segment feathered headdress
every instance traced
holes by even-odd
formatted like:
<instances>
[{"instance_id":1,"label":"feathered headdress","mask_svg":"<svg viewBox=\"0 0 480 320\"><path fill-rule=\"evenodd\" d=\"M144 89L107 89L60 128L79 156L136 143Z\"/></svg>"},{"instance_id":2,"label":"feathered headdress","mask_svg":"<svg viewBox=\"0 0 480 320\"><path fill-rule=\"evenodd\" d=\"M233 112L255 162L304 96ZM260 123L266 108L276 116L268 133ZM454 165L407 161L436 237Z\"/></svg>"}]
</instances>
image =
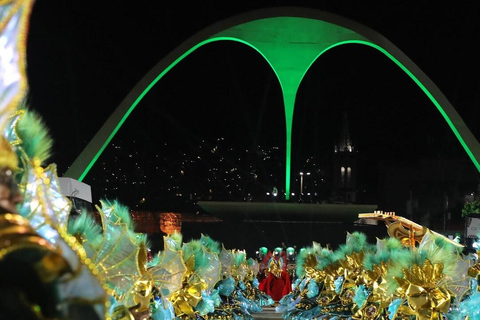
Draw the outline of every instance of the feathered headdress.
<instances>
[{"instance_id":1,"label":"feathered headdress","mask_svg":"<svg viewBox=\"0 0 480 320\"><path fill-rule=\"evenodd\" d=\"M469 280L465 277L465 273L470 263L462 259L459 255L457 246L443 236L428 230L418 247L403 251L396 251L392 256L395 262L388 270L386 278L387 284L387 293L397 298L392 301L391 315L402 314L413 314L420 318L430 315L440 316L448 312L455 296L460 300L469 288ZM404 301L400 304L394 304L398 301Z\"/></svg>"},{"instance_id":2,"label":"feathered headdress","mask_svg":"<svg viewBox=\"0 0 480 320\"><path fill-rule=\"evenodd\" d=\"M46 164L52 154L53 141L48 128L39 113L33 110L26 108L18 110L12 120L12 124L8 133L11 143L16 147L19 157L31 159L38 159L42 165Z\"/></svg>"},{"instance_id":3,"label":"feathered headdress","mask_svg":"<svg viewBox=\"0 0 480 320\"><path fill-rule=\"evenodd\" d=\"M397 257L396 252L403 251L407 250L403 245L399 239L393 238L389 238L385 239L377 239L377 244L376 251L372 251L365 256L363 263L366 270L372 270L374 266L379 266L382 262L385 263L392 260L392 255Z\"/></svg>"},{"instance_id":4,"label":"feathered headdress","mask_svg":"<svg viewBox=\"0 0 480 320\"><path fill-rule=\"evenodd\" d=\"M373 249L372 245L367 242L367 236L363 233L359 232L355 232L351 233L347 232L346 243L339 246L339 247L335 252L335 260L344 260L345 256L350 254Z\"/></svg>"},{"instance_id":5,"label":"feathered headdress","mask_svg":"<svg viewBox=\"0 0 480 320\"><path fill-rule=\"evenodd\" d=\"M212 239L212 238L207 235L202 234L200 240L202 243L206 248L208 250L215 253L220 254L222 248L221 247L221 243Z\"/></svg>"},{"instance_id":6,"label":"feathered headdress","mask_svg":"<svg viewBox=\"0 0 480 320\"><path fill-rule=\"evenodd\" d=\"M68 226L67 230L69 234L73 235L80 243L84 244L84 247L91 247L92 251L96 251L100 248L102 241L102 228L97 222L93 216L83 209L82 212L75 218L71 217L68 222ZM88 245L83 243L87 242ZM89 251L87 249L87 254Z\"/></svg>"}]
</instances>

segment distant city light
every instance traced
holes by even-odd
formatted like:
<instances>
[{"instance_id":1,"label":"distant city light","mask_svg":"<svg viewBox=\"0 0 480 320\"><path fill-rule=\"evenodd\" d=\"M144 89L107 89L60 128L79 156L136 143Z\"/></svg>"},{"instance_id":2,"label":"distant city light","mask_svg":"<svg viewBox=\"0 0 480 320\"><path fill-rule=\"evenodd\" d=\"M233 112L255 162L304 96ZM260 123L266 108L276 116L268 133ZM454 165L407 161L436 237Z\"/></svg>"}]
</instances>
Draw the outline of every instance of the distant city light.
<instances>
[{"instance_id":1,"label":"distant city light","mask_svg":"<svg viewBox=\"0 0 480 320\"><path fill-rule=\"evenodd\" d=\"M174 152L164 148L164 142L154 144L160 148L152 151L153 157L148 157L142 152L135 149L129 151L129 144L120 142L110 149L114 152L109 161L104 161L104 165L92 179L104 198L117 197L124 200L127 204L138 207L167 202L171 199L190 201L208 200L235 201L261 201L268 197L285 200L290 196L298 196L298 192L289 192L271 189L267 192L266 187L283 175L285 166L283 154L278 146L272 147L264 146L254 149L239 147L229 141L213 142L204 139L203 148L190 148L188 152L181 150ZM308 158L303 161L308 164L308 169L319 172L313 158ZM306 177L307 191L314 192L315 182ZM148 192L153 192L154 196L149 196L149 201L142 202L144 191L148 184ZM304 177L314 174L306 170L302 170ZM116 186L120 187L120 195L113 192ZM121 143L122 148L118 147Z\"/></svg>"}]
</instances>

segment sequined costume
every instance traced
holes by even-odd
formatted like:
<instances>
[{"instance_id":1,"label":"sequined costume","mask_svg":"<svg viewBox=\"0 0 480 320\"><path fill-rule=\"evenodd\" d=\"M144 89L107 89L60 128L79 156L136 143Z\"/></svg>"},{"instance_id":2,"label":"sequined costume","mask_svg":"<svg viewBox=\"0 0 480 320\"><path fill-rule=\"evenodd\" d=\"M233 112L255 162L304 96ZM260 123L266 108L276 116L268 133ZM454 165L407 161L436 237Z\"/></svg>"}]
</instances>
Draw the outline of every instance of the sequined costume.
<instances>
[{"instance_id":1,"label":"sequined costume","mask_svg":"<svg viewBox=\"0 0 480 320\"><path fill-rule=\"evenodd\" d=\"M291 282L290 277L286 270L286 256L281 248L276 248L273 255L270 259L268 263L267 273L266 278L261 281L259 285L260 290L264 292L272 298L276 302L280 301L283 297L291 291Z\"/></svg>"},{"instance_id":2,"label":"sequined costume","mask_svg":"<svg viewBox=\"0 0 480 320\"><path fill-rule=\"evenodd\" d=\"M47 163L51 153L52 141L40 116L26 106L28 87L26 72L26 42L29 18L34 2L30 0L7 0L0 3L0 97L0 238L0 319L104 319L107 296L100 281L91 271L85 252L77 241L66 232L66 225L71 206L69 200L60 193L55 165Z\"/></svg>"}]
</instances>

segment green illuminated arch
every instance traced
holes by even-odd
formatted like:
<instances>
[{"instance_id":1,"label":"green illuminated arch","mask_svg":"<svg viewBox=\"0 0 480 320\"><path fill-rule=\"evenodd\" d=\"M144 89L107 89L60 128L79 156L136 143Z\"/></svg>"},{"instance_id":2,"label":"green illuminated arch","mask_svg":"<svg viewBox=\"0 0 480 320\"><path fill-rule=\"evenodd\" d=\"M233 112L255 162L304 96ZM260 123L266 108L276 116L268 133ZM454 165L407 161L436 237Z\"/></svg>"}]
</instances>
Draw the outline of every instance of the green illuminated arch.
<instances>
[{"instance_id":1,"label":"green illuminated arch","mask_svg":"<svg viewBox=\"0 0 480 320\"><path fill-rule=\"evenodd\" d=\"M315 60L328 50L336 46L353 43L369 46L381 52L390 59L407 74L424 92L442 115L478 170L480 171L480 145L449 101L432 81L400 50L380 34L360 24L336 15L312 9L290 7L286 8L265 9L239 15L216 24L200 32L186 41L163 59L147 73L126 97L66 172L66 176L82 181L108 144L136 106L155 84L179 62L200 47L213 41L238 41L255 49L269 64L279 80L283 96L286 124L286 163L285 190L288 201L290 192L291 142L294 107L297 91L304 76Z\"/></svg>"}]
</instances>

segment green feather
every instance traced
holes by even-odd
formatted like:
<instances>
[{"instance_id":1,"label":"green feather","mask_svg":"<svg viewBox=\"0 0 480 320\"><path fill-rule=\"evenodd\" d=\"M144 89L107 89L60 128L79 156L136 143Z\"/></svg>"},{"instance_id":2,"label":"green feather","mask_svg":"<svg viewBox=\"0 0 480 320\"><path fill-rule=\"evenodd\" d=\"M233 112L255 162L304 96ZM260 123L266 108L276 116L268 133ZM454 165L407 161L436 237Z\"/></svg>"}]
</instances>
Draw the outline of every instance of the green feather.
<instances>
[{"instance_id":1,"label":"green feather","mask_svg":"<svg viewBox=\"0 0 480 320\"><path fill-rule=\"evenodd\" d=\"M313 243L312 248L315 252L320 253L322 250L323 249L320 243L314 242Z\"/></svg>"},{"instance_id":2,"label":"green feather","mask_svg":"<svg viewBox=\"0 0 480 320\"><path fill-rule=\"evenodd\" d=\"M30 160L31 159L36 158L40 160L41 164L45 164L47 160L51 157L53 142L48 129L40 115L36 111L25 109L25 112L16 125L15 129L18 136L22 141L19 146ZM18 156L23 157L23 154Z\"/></svg>"},{"instance_id":3,"label":"green feather","mask_svg":"<svg viewBox=\"0 0 480 320\"><path fill-rule=\"evenodd\" d=\"M443 269L442 272L447 279L456 277L458 272L457 268L459 259L458 249L448 241L444 239L437 239L443 236L428 235L434 237L434 238L426 244L415 249L399 250L392 252L392 260L396 262L389 268L386 279L387 281L387 288L388 293L394 293L398 285L394 278L403 278L405 269L410 270L415 264L422 267L427 259L434 265L438 263L443 265Z\"/></svg>"},{"instance_id":4,"label":"green feather","mask_svg":"<svg viewBox=\"0 0 480 320\"><path fill-rule=\"evenodd\" d=\"M113 213L109 215L109 220L115 224L120 223L126 224L129 231L134 231L135 228L133 220L131 216L130 211L128 207L122 204L117 200L112 200L102 199L101 201L103 210L113 209Z\"/></svg>"},{"instance_id":5,"label":"green feather","mask_svg":"<svg viewBox=\"0 0 480 320\"><path fill-rule=\"evenodd\" d=\"M298 254L296 258L296 273L299 277L303 276L305 272L304 267L305 269L305 261L309 256L314 256L317 262L316 269L321 269L333 262L333 253L330 249L326 248L322 248L319 243L313 242L312 246L302 248Z\"/></svg>"},{"instance_id":6,"label":"green feather","mask_svg":"<svg viewBox=\"0 0 480 320\"><path fill-rule=\"evenodd\" d=\"M335 252L329 249L324 248L321 253L321 257L320 260L317 256L317 262L318 260L317 267L320 270L322 270L336 261Z\"/></svg>"},{"instance_id":7,"label":"green feather","mask_svg":"<svg viewBox=\"0 0 480 320\"><path fill-rule=\"evenodd\" d=\"M183 235L177 231L174 231L174 233L170 235L168 235L168 239L169 237L175 243L175 247L170 249L179 251L182 249L183 241Z\"/></svg>"},{"instance_id":8,"label":"green feather","mask_svg":"<svg viewBox=\"0 0 480 320\"><path fill-rule=\"evenodd\" d=\"M463 249L463 247L457 246L452 243L449 239L443 236L439 236L435 238L435 245L439 247L444 248L450 251L455 252L459 255L462 253Z\"/></svg>"},{"instance_id":9,"label":"green feather","mask_svg":"<svg viewBox=\"0 0 480 320\"><path fill-rule=\"evenodd\" d=\"M246 262L246 253L243 251L237 250L232 251L233 254L235 267L238 268L242 263Z\"/></svg>"},{"instance_id":10,"label":"green feather","mask_svg":"<svg viewBox=\"0 0 480 320\"><path fill-rule=\"evenodd\" d=\"M364 266L367 270L373 270L374 266L379 264L383 262L386 263L391 260L392 253L399 250L405 250L405 248L399 240L395 238L389 238L386 240L381 240L377 239L377 242L383 243L383 246L377 246L377 251L371 251L366 254L363 262Z\"/></svg>"},{"instance_id":11,"label":"green feather","mask_svg":"<svg viewBox=\"0 0 480 320\"><path fill-rule=\"evenodd\" d=\"M67 231L70 234L75 236L80 235L84 237L92 247L97 249L101 246L102 240L102 229L100 225L96 221L94 217L84 210L75 218L71 217L68 222Z\"/></svg>"},{"instance_id":12,"label":"green feather","mask_svg":"<svg viewBox=\"0 0 480 320\"><path fill-rule=\"evenodd\" d=\"M364 233L358 232L354 232L352 233L347 233L347 239L345 244L339 246L339 248L335 251L334 256L334 260L344 260L345 256L350 254L354 252L367 251L375 250L372 245L367 243L367 237Z\"/></svg>"},{"instance_id":13,"label":"green feather","mask_svg":"<svg viewBox=\"0 0 480 320\"><path fill-rule=\"evenodd\" d=\"M310 247L306 247L301 249L296 258L296 273L298 277L302 277L305 275L304 262L308 256L312 254L312 248Z\"/></svg>"},{"instance_id":14,"label":"green feather","mask_svg":"<svg viewBox=\"0 0 480 320\"><path fill-rule=\"evenodd\" d=\"M401 241L396 238L389 238L386 240L386 244L385 246L388 251L392 251L397 250L404 249L404 247Z\"/></svg>"},{"instance_id":15,"label":"green feather","mask_svg":"<svg viewBox=\"0 0 480 320\"><path fill-rule=\"evenodd\" d=\"M213 252L219 254L221 253L221 246L220 242L214 240L210 237L208 235L204 235L202 234L200 239L202 243L208 251Z\"/></svg>"},{"instance_id":16,"label":"green feather","mask_svg":"<svg viewBox=\"0 0 480 320\"><path fill-rule=\"evenodd\" d=\"M391 264L387 271L387 275L385 276L387 291L388 294L393 294L398 287L398 283L396 282L395 278L404 278L404 269L409 269L413 264L412 262L414 259L413 255L416 254L411 249L407 248L404 250L400 250L392 252L391 258L395 263Z\"/></svg>"},{"instance_id":17,"label":"green feather","mask_svg":"<svg viewBox=\"0 0 480 320\"><path fill-rule=\"evenodd\" d=\"M140 243L144 243L147 250L151 248L151 243L148 238L148 235L143 233L139 233L131 232L132 238L136 239L136 243L140 245Z\"/></svg>"},{"instance_id":18,"label":"green feather","mask_svg":"<svg viewBox=\"0 0 480 320\"><path fill-rule=\"evenodd\" d=\"M195 270L207 266L209 263L209 259L205 256L206 251L200 240L192 240L189 242L184 244L182 252L183 252L183 257L184 261L187 261L193 256L195 262L194 267Z\"/></svg>"}]
</instances>

